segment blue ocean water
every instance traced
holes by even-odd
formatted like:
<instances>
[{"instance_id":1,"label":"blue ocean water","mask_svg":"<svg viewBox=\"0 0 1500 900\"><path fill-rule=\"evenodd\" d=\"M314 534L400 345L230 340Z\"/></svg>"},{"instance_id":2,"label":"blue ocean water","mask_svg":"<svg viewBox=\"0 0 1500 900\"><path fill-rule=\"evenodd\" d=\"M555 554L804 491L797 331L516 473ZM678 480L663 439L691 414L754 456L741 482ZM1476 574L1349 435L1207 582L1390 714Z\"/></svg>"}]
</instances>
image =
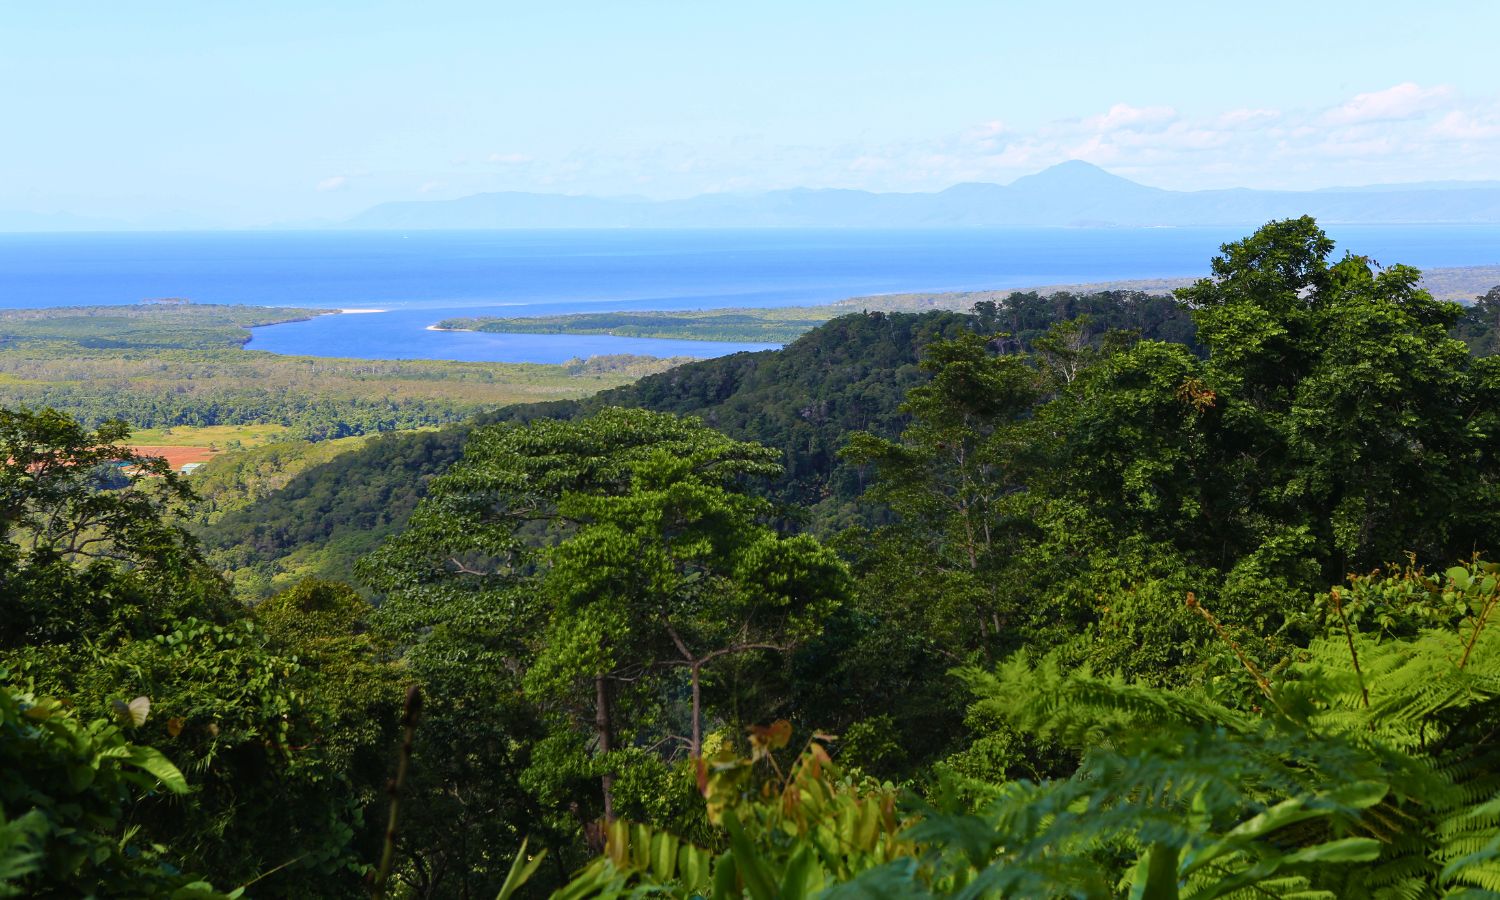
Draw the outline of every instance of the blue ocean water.
<instances>
[{"instance_id":1,"label":"blue ocean water","mask_svg":"<svg viewBox=\"0 0 1500 900\"><path fill-rule=\"evenodd\" d=\"M765 346L584 336L464 334L427 331L425 326L451 315L530 315L627 309L683 309L823 303L863 294L971 289L1203 274L1219 245L1245 235L1245 228L1074 229L1011 228L975 230L568 230L463 232L236 232L0 235L0 308L133 303L146 298L177 296L203 302L383 309L386 313L332 316L260 329L249 347L279 353L366 358L427 358L552 362L599 353L709 356ZM1421 267L1500 264L1500 226L1335 226L1328 229L1341 246L1385 263L1403 262Z\"/></svg>"}]
</instances>

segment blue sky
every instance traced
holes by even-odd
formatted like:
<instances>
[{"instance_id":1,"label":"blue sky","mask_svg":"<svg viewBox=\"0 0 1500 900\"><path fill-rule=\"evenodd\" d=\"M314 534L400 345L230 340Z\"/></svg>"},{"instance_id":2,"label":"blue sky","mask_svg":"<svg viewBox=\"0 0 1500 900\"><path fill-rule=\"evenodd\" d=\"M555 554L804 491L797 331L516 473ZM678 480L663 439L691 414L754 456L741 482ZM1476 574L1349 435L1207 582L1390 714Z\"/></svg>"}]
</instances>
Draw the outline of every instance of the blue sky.
<instances>
[{"instance_id":1,"label":"blue sky","mask_svg":"<svg viewBox=\"0 0 1500 900\"><path fill-rule=\"evenodd\" d=\"M671 196L798 186L930 191L968 180L1006 181L1075 156L1152 185L1182 189L1235 186L1303 188L1368 182L1500 178L1500 2L1481 0L1410 2L943 2L567 2L97 2L6 4L0 14L0 208L162 222L244 225L343 217L383 200L452 197L491 189Z\"/></svg>"}]
</instances>

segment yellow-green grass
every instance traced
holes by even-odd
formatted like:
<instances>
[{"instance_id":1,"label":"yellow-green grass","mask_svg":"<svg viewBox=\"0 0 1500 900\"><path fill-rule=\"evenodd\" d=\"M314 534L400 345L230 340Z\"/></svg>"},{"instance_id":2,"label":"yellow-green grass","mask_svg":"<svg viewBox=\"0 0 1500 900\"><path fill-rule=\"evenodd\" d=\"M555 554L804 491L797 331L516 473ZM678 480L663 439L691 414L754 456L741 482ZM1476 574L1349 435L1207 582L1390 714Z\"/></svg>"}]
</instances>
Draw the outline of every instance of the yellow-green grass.
<instances>
[{"instance_id":1,"label":"yellow-green grass","mask_svg":"<svg viewBox=\"0 0 1500 900\"><path fill-rule=\"evenodd\" d=\"M130 439L132 444L144 445L224 448L237 441L240 447L247 449L284 437L289 430L286 426L278 424L251 424L247 425L180 426L133 430Z\"/></svg>"}]
</instances>

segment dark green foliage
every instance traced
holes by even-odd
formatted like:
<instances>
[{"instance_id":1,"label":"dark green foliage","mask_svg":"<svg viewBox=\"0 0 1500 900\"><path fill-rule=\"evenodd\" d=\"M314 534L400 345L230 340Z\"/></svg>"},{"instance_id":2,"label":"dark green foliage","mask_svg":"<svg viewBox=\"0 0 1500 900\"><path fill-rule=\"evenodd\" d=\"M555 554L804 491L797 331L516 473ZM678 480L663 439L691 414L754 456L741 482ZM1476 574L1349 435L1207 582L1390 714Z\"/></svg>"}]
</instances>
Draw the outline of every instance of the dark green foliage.
<instances>
[{"instance_id":1,"label":"dark green foliage","mask_svg":"<svg viewBox=\"0 0 1500 900\"><path fill-rule=\"evenodd\" d=\"M999 301L986 300L976 303L973 310L983 332L1004 332L1017 347L1030 349L1058 323L1082 320L1085 342L1096 344L1112 332L1127 332L1141 339L1183 344L1196 352L1196 326L1188 310L1171 297L1138 292L1113 290L1084 294L1060 292L1043 296L1036 293L1013 293Z\"/></svg>"},{"instance_id":2,"label":"dark green foliage","mask_svg":"<svg viewBox=\"0 0 1500 900\"><path fill-rule=\"evenodd\" d=\"M188 485L157 460L137 458L121 445L129 433L119 422L91 431L55 411L22 411L0 411L0 484L6 539L0 543L0 666L81 710L102 712L133 697L148 697L152 715L135 723L141 758L172 758L194 785L190 800L157 795L134 799L129 810L130 827L164 865L211 873L217 883L242 883L258 878L265 890L300 882L326 897L348 891L363 863L362 814L383 774L392 680L381 646L359 636L366 605L347 588L315 584L267 603L260 628L203 562L196 545L176 523L192 497ZM135 750L117 749L104 758L128 758ZM111 734L89 725L88 733L104 741ZM87 761L90 752L82 742L76 751ZM49 787L36 803L57 797Z\"/></svg>"},{"instance_id":3,"label":"dark green foliage","mask_svg":"<svg viewBox=\"0 0 1500 900\"><path fill-rule=\"evenodd\" d=\"M286 483L254 504L204 513L215 562L261 580L249 593L361 561L380 609L344 584L307 580L247 611L235 607L179 527L187 488L156 468L116 469L122 427L91 431L56 413L7 413L1 570L8 589L0 664L85 713L45 736L30 696L12 703L0 755L87 733L114 742L119 729L77 723L107 708L134 725L131 747L88 753L95 783L60 782L45 750L0 773L0 883L50 887L94 870L149 895L180 866L272 895L354 895L374 859L394 859L392 891L431 897L532 894L558 884L560 897L1476 897L1500 895L1500 566L1484 560L1496 541L1497 362L1470 352L1483 321L1418 290L1415 270L1333 255L1329 239L1307 219L1276 222L1223 249L1212 274L1171 301L1134 295L1045 298L1021 294L962 315L844 317L775 354L750 354L684 367L587 401L507 408L476 427L386 440L306 466L277 456L257 478ZM381 841L399 697L414 682L428 702L403 759L398 830ZM166 795L109 767L140 752L150 775L181 788L167 757L180 764L193 793ZM70 797L98 782L87 827L68 832ZM838 557L808 534L840 527ZM799 754L788 743L793 731L814 733Z\"/></svg>"},{"instance_id":4,"label":"dark green foliage","mask_svg":"<svg viewBox=\"0 0 1500 900\"><path fill-rule=\"evenodd\" d=\"M1454 336L1464 341L1476 356L1490 356L1500 353L1500 286L1496 286L1481 296L1476 298L1473 303L1465 308L1463 315L1454 330Z\"/></svg>"},{"instance_id":5,"label":"dark green foliage","mask_svg":"<svg viewBox=\"0 0 1500 900\"><path fill-rule=\"evenodd\" d=\"M716 759L705 792L709 814L724 824L729 849L719 855L644 827L615 827L603 857L577 877L561 897L619 897L650 889L666 896L761 897L815 896L1161 898L1292 896L1353 898L1491 895L1500 885L1500 760L1491 744L1500 709L1500 639L1485 619L1497 600L1494 566L1464 566L1433 579L1410 571L1388 578L1356 579L1351 588L1369 624L1413 615L1438 626L1390 641L1343 629L1314 639L1292 664L1268 678L1246 659L1260 686L1257 704L1241 705L1214 690L1174 691L1069 667L1057 656L1017 655L994 669L969 668L960 672L985 714L1013 734L1071 749L1077 762L1061 777L969 783L978 800L959 802L950 782L895 816L889 788L842 778L816 743L791 770L758 791L750 760ZM1443 598L1464 612L1432 617L1432 601ZM756 759L768 758L776 743L753 735ZM1344 623L1341 601L1332 599L1332 619Z\"/></svg>"},{"instance_id":6,"label":"dark green foliage","mask_svg":"<svg viewBox=\"0 0 1500 900\"><path fill-rule=\"evenodd\" d=\"M1109 327L1136 328L1146 336L1191 338L1191 325L1168 299L1124 294L1052 297L1015 294L1013 303L976 317L951 313L846 315L818 327L778 352L743 354L686 364L582 401L515 406L478 417L480 423L584 416L608 406L634 407L698 416L726 434L780 449L784 474L769 484L770 496L822 535L859 522L879 521L883 513L856 502L866 486L867 472L839 458L847 433L864 431L893 438L907 421L900 408L907 390L926 380L918 362L929 343L964 333L988 334L1016 321L1030 342L1061 316L1085 311L1093 317L1082 335L1084 343L1097 343ZM266 592L282 572L348 579L353 559L375 545L366 535L399 528L427 480L452 464L467 428L457 427L438 437L411 435L384 438L356 454L304 473L279 493L199 532L225 568L258 572L242 584L252 596Z\"/></svg>"}]
</instances>

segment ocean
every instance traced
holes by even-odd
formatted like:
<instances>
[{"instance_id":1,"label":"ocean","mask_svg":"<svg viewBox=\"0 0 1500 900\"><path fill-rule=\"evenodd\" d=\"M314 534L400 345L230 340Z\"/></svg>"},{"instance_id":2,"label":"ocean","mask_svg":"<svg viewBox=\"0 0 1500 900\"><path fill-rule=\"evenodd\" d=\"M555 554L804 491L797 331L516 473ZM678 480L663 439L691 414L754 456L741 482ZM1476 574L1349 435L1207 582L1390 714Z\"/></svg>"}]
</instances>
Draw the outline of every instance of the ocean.
<instances>
[{"instance_id":1,"label":"ocean","mask_svg":"<svg viewBox=\"0 0 1500 900\"><path fill-rule=\"evenodd\" d=\"M603 353L714 356L768 345L564 335L507 335L433 332L425 327L449 315L538 315L585 311L697 309L817 304L865 294L961 290L1205 274L1219 245L1249 233L1247 228L1010 228L973 230L590 230L419 232L306 231L0 234L0 308L127 304L150 298L185 297L195 302L386 310L381 313L333 316L258 329L248 348L297 355L551 362ZM1500 226L1332 226L1328 230L1343 248L1389 263L1431 267L1500 264Z\"/></svg>"}]
</instances>

